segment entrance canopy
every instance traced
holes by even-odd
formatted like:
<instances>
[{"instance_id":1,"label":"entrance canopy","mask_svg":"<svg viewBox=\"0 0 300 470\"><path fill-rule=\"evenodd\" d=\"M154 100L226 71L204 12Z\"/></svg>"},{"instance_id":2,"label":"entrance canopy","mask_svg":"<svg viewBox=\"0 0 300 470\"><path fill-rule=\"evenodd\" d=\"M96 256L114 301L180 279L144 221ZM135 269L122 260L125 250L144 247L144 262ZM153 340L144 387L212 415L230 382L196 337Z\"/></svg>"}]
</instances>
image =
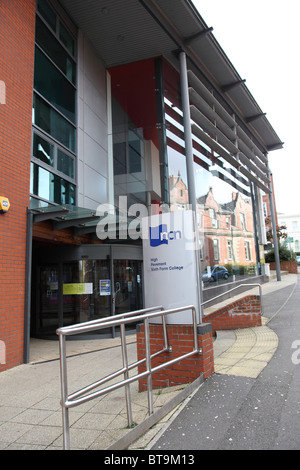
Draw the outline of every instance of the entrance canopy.
<instances>
[{"instance_id":1,"label":"entrance canopy","mask_svg":"<svg viewBox=\"0 0 300 470\"><path fill-rule=\"evenodd\" d=\"M107 68L115 67L120 65L158 56L163 56L179 71L178 51L184 51L189 61L188 67L222 103L227 112L234 114L243 128L263 153L282 148L282 143L261 109L245 84L245 79L240 76L212 34L213 29L207 25L193 4L191 0L117 0L110 2L103 0L59 0L63 7L83 33L88 38Z\"/></svg>"},{"instance_id":2,"label":"entrance canopy","mask_svg":"<svg viewBox=\"0 0 300 470\"><path fill-rule=\"evenodd\" d=\"M127 243L132 239L133 240L136 229L130 238L130 222L136 218L114 214L97 214L97 211L67 204L65 205L47 205L43 207L31 207L27 210L33 217L32 221L33 225L46 221L51 222L53 231L58 231L66 229L72 229L74 236L78 237L88 235L92 238L97 238L97 225L103 221L100 231L105 231L105 236L104 240L108 239L111 244L116 241L120 244L120 239L117 235L121 229L124 236L125 231L128 235L127 239L120 238ZM102 238L98 237L99 241Z\"/></svg>"},{"instance_id":3,"label":"entrance canopy","mask_svg":"<svg viewBox=\"0 0 300 470\"><path fill-rule=\"evenodd\" d=\"M97 224L100 220L100 218L94 210L82 208L77 206L67 205L49 205L45 207L31 208L29 210L33 215L33 224L47 220L52 222L53 230L59 230L69 228L73 228L77 235L95 232Z\"/></svg>"}]
</instances>

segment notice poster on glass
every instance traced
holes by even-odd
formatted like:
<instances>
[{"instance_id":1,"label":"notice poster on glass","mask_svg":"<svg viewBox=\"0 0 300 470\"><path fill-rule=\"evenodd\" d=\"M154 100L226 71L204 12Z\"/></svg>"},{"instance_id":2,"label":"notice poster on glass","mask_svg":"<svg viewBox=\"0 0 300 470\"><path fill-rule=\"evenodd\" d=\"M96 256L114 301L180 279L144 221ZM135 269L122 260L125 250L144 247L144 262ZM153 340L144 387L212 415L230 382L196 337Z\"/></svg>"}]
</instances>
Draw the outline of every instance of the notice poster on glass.
<instances>
[{"instance_id":1,"label":"notice poster on glass","mask_svg":"<svg viewBox=\"0 0 300 470\"><path fill-rule=\"evenodd\" d=\"M75 295L92 294L93 292L93 283L65 283L67 284L63 284L63 295Z\"/></svg>"},{"instance_id":2,"label":"notice poster on glass","mask_svg":"<svg viewBox=\"0 0 300 470\"><path fill-rule=\"evenodd\" d=\"M108 279L104 280L101 280L99 281L100 285L100 296L106 296L111 295L111 287L110 280Z\"/></svg>"}]
</instances>

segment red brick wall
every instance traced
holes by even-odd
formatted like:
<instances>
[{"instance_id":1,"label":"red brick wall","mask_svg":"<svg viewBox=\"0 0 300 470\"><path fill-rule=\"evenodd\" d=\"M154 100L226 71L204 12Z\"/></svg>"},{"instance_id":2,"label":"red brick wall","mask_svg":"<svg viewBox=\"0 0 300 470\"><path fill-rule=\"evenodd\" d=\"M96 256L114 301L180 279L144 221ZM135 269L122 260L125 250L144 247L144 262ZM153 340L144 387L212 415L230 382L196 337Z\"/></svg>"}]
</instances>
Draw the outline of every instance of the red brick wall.
<instances>
[{"instance_id":1,"label":"red brick wall","mask_svg":"<svg viewBox=\"0 0 300 470\"><path fill-rule=\"evenodd\" d=\"M4 342L6 351L6 364L0 364L0 371L21 364L23 359L24 315L25 269L26 227L26 209L29 203L32 98L33 80L35 20L35 0L5 0L0 2L0 80L6 84L6 104L0 104L0 195L8 197L11 205L8 214L0 214L0 283L1 287L0 306L0 341Z\"/></svg>"},{"instance_id":2,"label":"red brick wall","mask_svg":"<svg viewBox=\"0 0 300 470\"><path fill-rule=\"evenodd\" d=\"M214 360L213 341L212 337L216 330L237 329L257 326L261 326L261 306L260 297L255 295L248 295L221 308L210 314L205 316L205 322L197 326L197 334L198 348L202 348L202 354L196 354L173 365L156 372L152 376L152 383L153 389L167 387L180 384L184 384L192 382L202 374L206 378L210 376L214 371ZM163 352L151 360L151 369L189 352L194 349L194 344L193 327L190 325L167 325L167 329L168 345L172 346L172 352ZM150 324L150 350L152 354L162 350L164 346L164 342L162 325ZM137 357L139 361L146 358L145 342L144 325L139 325L137 332ZM147 389L147 377L139 380L139 387L140 391ZM140 374L146 370L145 362L137 368Z\"/></svg>"},{"instance_id":3,"label":"red brick wall","mask_svg":"<svg viewBox=\"0 0 300 470\"><path fill-rule=\"evenodd\" d=\"M197 333L198 347L202 349L202 354L196 354L188 358L178 362L153 374L152 383L153 389L158 388L162 388L192 382L202 374L206 378L214 372L214 358L211 325L207 324L198 325ZM194 347L193 327L189 325L167 325L168 344L172 346L172 352L165 352L152 359L151 364L152 368L192 351ZM162 326L150 324L150 344L151 354L160 351L164 345ZM137 354L138 360L145 359L145 348L144 325L141 325L137 334ZM139 380L139 391L147 389L147 378ZM146 369L145 363L139 367L139 373L144 372Z\"/></svg>"},{"instance_id":4,"label":"red brick wall","mask_svg":"<svg viewBox=\"0 0 300 470\"><path fill-rule=\"evenodd\" d=\"M297 264L296 260L293 260L289 261L281 261L280 264L280 270L283 271L287 271L290 273L297 274L298 272L297 268ZM270 269L272 270L276 270L276 264L275 262L271 262L270 265Z\"/></svg>"},{"instance_id":5,"label":"red brick wall","mask_svg":"<svg viewBox=\"0 0 300 470\"><path fill-rule=\"evenodd\" d=\"M205 322L212 324L213 334L214 334L216 330L221 330L245 328L257 326L261 326L261 306L260 297L255 295L249 295L225 306L212 313L205 316Z\"/></svg>"}]
</instances>

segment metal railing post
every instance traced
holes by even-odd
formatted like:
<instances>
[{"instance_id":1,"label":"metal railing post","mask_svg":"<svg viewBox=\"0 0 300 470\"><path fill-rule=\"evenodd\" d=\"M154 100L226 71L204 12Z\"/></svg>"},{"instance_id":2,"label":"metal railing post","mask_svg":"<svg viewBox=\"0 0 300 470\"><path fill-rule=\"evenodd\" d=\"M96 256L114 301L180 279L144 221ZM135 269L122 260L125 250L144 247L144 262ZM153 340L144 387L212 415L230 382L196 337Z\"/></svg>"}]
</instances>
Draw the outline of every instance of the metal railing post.
<instances>
[{"instance_id":1,"label":"metal railing post","mask_svg":"<svg viewBox=\"0 0 300 470\"><path fill-rule=\"evenodd\" d=\"M145 342L146 362L146 366L148 374L147 379L148 404L149 415L153 414L153 402L152 387L152 383L151 362L150 341L149 321L146 317L144 321L145 335Z\"/></svg>"},{"instance_id":2,"label":"metal railing post","mask_svg":"<svg viewBox=\"0 0 300 470\"><path fill-rule=\"evenodd\" d=\"M68 396L67 375L66 352L66 339L64 335L59 335L60 362L61 384L61 400L62 412L63 434L63 446L64 450L70 450L70 439L69 418L69 409L65 406Z\"/></svg>"},{"instance_id":3,"label":"metal railing post","mask_svg":"<svg viewBox=\"0 0 300 470\"><path fill-rule=\"evenodd\" d=\"M124 375L124 380L127 380L129 378L128 367L128 359L127 354L126 343L125 324L121 324L120 327L121 344L122 352L123 364L123 368L125 368ZM129 427L131 427L133 423L132 414L131 399L130 388L130 384L126 384L125 387L125 395L127 412L128 426Z\"/></svg>"},{"instance_id":4,"label":"metal railing post","mask_svg":"<svg viewBox=\"0 0 300 470\"><path fill-rule=\"evenodd\" d=\"M193 308L192 307L193 324L194 343L194 348L195 350L199 350L198 345L197 328L196 314L196 310Z\"/></svg>"},{"instance_id":5,"label":"metal railing post","mask_svg":"<svg viewBox=\"0 0 300 470\"><path fill-rule=\"evenodd\" d=\"M168 343L167 332L166 319L164 315L162 315L162 322L163 332L164 342L164 346L166 350L170 350Z\"/></svg>"},{"instance_id":6,"label":"metal railing post","mask_svg":"<svg viewBox=\"0 0 300 470\"><path fill-rule=\"evenodd\" d=\"M198 347L197 342L197 308L193 305L176 308L164 311L162 306L145 309L138 311L117 315L110 319L101 319L70 326L62 327L57 330L59 338L60 362L61 394L62 417L63 431L63 448L70 451L70 434L69 409L104 395L109 392L125 387L125 394L129 428L133 423L131 405L130 384L141 379L147 378L148 392L148 405L149 415L154 414L153 395L153 379L152 375L166 367L170 367L180 361L186 359L202 352ZM123 364L122 368L68 395L67 359L66 348L66 337L79 334L116 326L120 325L120 330ZM166 316L185 310L192 311L193 318L192 322L194 327L194 348L189 352L152 368L151 359L167 351L172 351L171 346L168 346ZM145 357L129 365L128 362L125 325L129 323L135 323L144 321L145 337ZM150 334L150 321L160 316L163 320L162 322L164 341L164 347L151 355ZM146 363L146 370L130 377L129 371L143 363ZM90 393L93 389L97 388L114 379L123 374L123 380Z\"/></svg>"}]
</instances>

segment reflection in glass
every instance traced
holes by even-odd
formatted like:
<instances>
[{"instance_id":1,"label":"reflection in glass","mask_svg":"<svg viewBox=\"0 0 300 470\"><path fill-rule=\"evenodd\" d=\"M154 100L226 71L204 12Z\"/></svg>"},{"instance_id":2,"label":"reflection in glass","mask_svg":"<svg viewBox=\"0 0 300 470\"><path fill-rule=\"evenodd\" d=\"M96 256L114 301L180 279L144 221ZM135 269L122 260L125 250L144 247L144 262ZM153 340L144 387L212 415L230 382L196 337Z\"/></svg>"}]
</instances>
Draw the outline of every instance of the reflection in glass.
<instances>
[{"instance_id":1,"label":"reflection in glass","mask_svg":"<svg viewBox=\"0 0 300 470\"><path fill-rule=\"evenodd\" d=\"M253 219L253 209L249 182L225 161L198 138L193 135L194 163L194 169L197 203L197 223L199 232L202 279L205 287L223 283L238 279L244 276L257 274L257 265L255 245L255 231ZM183 210L187 208L189 203L182 118L178 97L179 81L179 74L168 66L164 84L165 94L164 100L166 113L168 154L169 180L171 210Z\"/></svg>"},{"instance_id":2,"label":"reflection in glass","mask_svg":"<svg viewBox=\"0 0 300 470\"><path fill-rule=\"evenodd\" d=\"M76 91L73 85L68 81L42 52L36 46L35 53L35 65L34 88L50 103L66 117L75 124L75 105Z\"/></svg>"},{"instance_id":3,"label":"reflection in glass","mask_svg":"<svg viewBox=\"0 0 300 470\"><path fill-rule=\"evenodd\" d=\"M54 203L59 204L69 204L74 205L76 202L75 190L75 186L62 178L37 165L33 163L31 165L31 175L30 192L34 195Z\"/></svg>"},{"instance_id":4,"label":"reflection in glass","mask_svg":"<svg viewBox=\"0 0 300 470\"><path fill-rule=\"evenodd\" d=\"M34 157L51 166L55 165L54 164L54 146L40 136L36 134L34 134L33 139L33 155Z\"/></svg>"},{"instance_id":5,"label":"reflection in glass","mask_svg":"<svg viewBox=\"0 0 300 470\"><path fill-rule=\"evenodd\" d=\"M57 167L58 171L60 171L71 178L74 179L74 159L65 153L58 149L57 154Z\"/></svg>"},{"instance_id":6,"label":"reflection in glass","mask_svg":"<svg viewBox=\"0 0 300 470\"><path fill-rule=\"evenodd\" d=\"M47 55L73 84L77 83L76 82L76 65L74 61L68 53L64 48L48 29L37 15L36 20L36 41L39 46L44 50Z\"/></svg>"},{"instance_id":7,"label":"reflection in glass","mask_svg":"<svg viewBox=\"0 0 300 470\"><path fill-rule=\"evenodd\" d=\"M76 137L75 139L76 132L75 128L58 113L45 102L42 98L35 94L34 93L33 106L33 124L35 124L70 150L74 152L76 151Z\"/></svg>"}]
</instances>

